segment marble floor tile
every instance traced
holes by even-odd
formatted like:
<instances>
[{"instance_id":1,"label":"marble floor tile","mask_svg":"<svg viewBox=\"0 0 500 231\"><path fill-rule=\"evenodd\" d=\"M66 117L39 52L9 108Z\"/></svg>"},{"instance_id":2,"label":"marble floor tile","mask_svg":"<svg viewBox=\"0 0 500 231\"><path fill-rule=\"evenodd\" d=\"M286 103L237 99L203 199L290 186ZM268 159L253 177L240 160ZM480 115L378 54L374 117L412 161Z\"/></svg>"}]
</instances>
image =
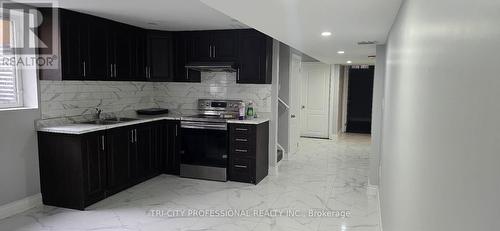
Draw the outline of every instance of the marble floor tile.
<instances>
[{"instance_id":1,"label":"marble floor tile","mask_svg":"<svg viewBox=\"0 0 500 231\"><path fill-rule=\"evenodd\" d=\"M379 218L380 214L377 196L367 194L367 176L369 163L370 137L363 135L344 135L335 140L301 139L299 151L286 159L258 185L253 185L234 182L218 182L188 179L167 175L162 175L112 196L91 206L85 212L48 206L41 206L0 221L0 231L86 231L90 230L107 231L127 230L132 231L192 231L196 230L237 231L297 230L304 231L348 231L352 230L363 231L380 231ZM152 211L187 211L190 210L246 211L250 214L237 216L172 216L168 215L154 216ZM309 210L318 211L349 211L349 217L320 216L309 216ZM271 211L292 212L291 214L272 214ZM252 213L260 210L258 215Z\"/></svg>"}]
</instances>

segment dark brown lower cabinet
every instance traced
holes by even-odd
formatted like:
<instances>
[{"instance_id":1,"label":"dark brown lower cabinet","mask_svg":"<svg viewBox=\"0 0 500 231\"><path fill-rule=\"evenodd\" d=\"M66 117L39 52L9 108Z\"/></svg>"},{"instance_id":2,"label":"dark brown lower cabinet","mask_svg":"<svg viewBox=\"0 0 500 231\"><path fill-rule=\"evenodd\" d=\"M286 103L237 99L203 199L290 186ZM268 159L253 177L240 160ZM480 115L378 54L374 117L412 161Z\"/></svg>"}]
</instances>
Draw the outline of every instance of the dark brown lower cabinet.
<instances>
[{"instance_id":1,"label":"dark brown lower cabinet","mask_svg":"<svg viewBox=\"0 0 500 231\"><path fill-rule=\"evenodd\" d=\"M230 181L234 181L257 184L268 175L269 153L268 154L269 134L269 122L265 122L257 125L247 124L229 124L229 164L228 173Z\"/></svg>"},{"instance_id":2,"label":"dark brown lower cabinet","mask_svg":"<svg viewBox=\"0 0 500 231\"><path fill-rule=\"evenodd\" d=\"M41 186L43 204L67 208L83 210L88 206L120 191L154 177L162 173L178 174L179 164L178 147L178 121L160 121L122 127L96 132L79 135L38 132Z\"/></svg>"},{"instance_id":3,"label":"dark brown lower cabinet","mask_svg":"<svg viewBox=\"0 0 500 231\"><path fill-rule=\"evenodd\" d=\"M135 169L133 167L135 156L135 145L133 144L134 134L133 135L134 127L129 126L125 127L115 128L106 131L106 136L105 143L106 141L107 169L107 191L108 195L114 194L134 184L133 177L135 173Z\"/></svg>"},{"instance_id":4,"label":"dark brown lower cabinet","mask_svg":"<svg viewBox=\"0 0 500 231\"><path fill-rule=\"evenodd\" d=\"M163 141L164 155L165 159L163 160L164 166L164 173L169 174L176 175L180 175L180 151L179 147L180 135L180 130L181 132L179 121L167 121L164 125L165 129L163 129Z\"/></svg>"},{"instance_id":5,"label":"dark brown lower cabinet","mask_svg":"<svg viewBox=\"0 0 500 231\"><path fill-rule=\"evenodd\" d=\"M38 132L41 187L44 204L55 206L82 210L87 206L96 202L106 197L106 159L104 143L104 132L98 132L81 135L73 135Z\"/></svg>"},{"instance_id":6,"label":"dark brown lower cabinet","mask_svg":"<svg viewBox=\"0 0 500 231\"><path fill-rule=\"evenodd\" d=\"M162 173L164 154L166 154L163 148L163 136L164 122L157 122L139 126L134 129L135 157L133 168L135 168L135 177L137 181L141 182L156 176Z\"/></svg>"}]
</instances>

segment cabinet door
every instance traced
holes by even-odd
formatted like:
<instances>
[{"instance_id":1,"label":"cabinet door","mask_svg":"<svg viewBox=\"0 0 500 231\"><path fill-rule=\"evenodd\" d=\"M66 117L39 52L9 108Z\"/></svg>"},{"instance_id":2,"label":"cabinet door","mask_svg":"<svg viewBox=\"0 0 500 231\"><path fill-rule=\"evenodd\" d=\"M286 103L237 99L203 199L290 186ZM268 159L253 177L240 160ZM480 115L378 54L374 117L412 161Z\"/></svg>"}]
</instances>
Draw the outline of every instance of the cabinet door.
<instances>
[{"instance_id":1,"label":"cabinet door","mask_svg":"<svg viewBox=\"0 0 500 231\"><path fill-rule=\"evenodd\" d=\"M180 158L179 145L180 129L178 121L167 121L165 126L163 139L164 143L164 150L163 152L165 156L164 160L165 168L165 173L169 174L180 175Z\"/></svg>"},{"instance_id":2,"label":"cabinet door","mask_svg":"<svg viewBox=\"0 0 500 231\"><path fill-rule=\"evenodd\" d=\"M147 44L147 34L146 30L139 29L135 31L133 51L134 64L133 67L134 79L140 81L144 81L148 80L148 70L147 49L148 51Z\"/></svg>"},{"instance_id":3,"label":"cabinet door","mask_svg":"<svg viewBox=\"0 0 500 231\"><path fill-rule=\"evenodd\" d=\"M152 177L159 175L162 171L163 167L163 158L164 146L163 148L164 140L164 122L156 122L151 128L151 152L149 168L149 176Z\"/></svg>"},{"instance_id":4,"label":"cabinet door","mask_svg":"<svg viewBox=\"0 0 500 231\"><path fill-rule=\"evenodd\" d=\"M209 61L211 58L213 50L212 49L210 33L206 31L201 32L191 32L187 33L186 39L187 45L188 62L200 62Z\"/></svg>"},{"instance_id":5,"label":"cabinet door","mask_svg":"<svg viewBox=\"0 0 500 231\"><path fill-rule=\"evenodd\" d=\"M174 73L173 82L201 82L201 73L197 71L192 70L188 70L184 67L188 62L188 48L187 44L189 43L188 39L191 32L175 32L174 35L174 58L175 56L174 63Z\"/></svg>"},{"instance_id":6,"label":"cabinet door","mask_svg":"<svg viewBox=\"0 0 500 231\"><path fill-rule=\"evenodd\" d=\"M148 35L149 69L149 79L156 81L171 81L173 78L173 45L172 47L173 40L171 34L168 32L153 32Z\"/></svg>"},{"instance_id":7,"label":"cabinet door","mask_svg":"<svg viewBox=\"0 0 500 231\"><path fill-rule=\"evenodd\" d=\"M83 136L82 141L82 159L84 172L84 176L85 204L86 206L96 202L104 198L105 197L106 177L106 167L105 142L105 137L103 133L99 132L97 133L91 133Z\"/></svg>"},{"instance_id":8,"label":"cabinet door","mask_svg":"<svg viewBox=\"0 0 500 231\"><path fill-rule=\"evenodd\" d=\"M271 69L272 41L266 36L254 30L244 30L239 32L239 68L237 76L237 83L267 84L271 83Z\"/></svg>"},{"instance_id":9,"label":"cabinet door","mask_svg":"<svg viewBox=\"0 0 500 231\"><path fill-rule=\"evenodd\" d=\"M84 80L103 80L107 79L109 74L109 70L107 52L107 28L105 23L103 20L93 17L87 17L88 23L85 24L86 44L84 47L86 49L84 61Z\"/></svg>"},{"instance_id":10,"label":"cabinet door","mask_svg":"<svg viewBox=\"0 0 500 231\"><path fill-rule=\"evenodd\" d=\"M136 128L133 132L137 132L137 139L136 148L137 146L136 158L134 164L137 170L136 173L137 173L136 177L138 180L142 180L146 178L150 175L150 167L152 152L152 147L151 143L152 139L151 126L147 125L141 125Z\"/></svg>"},{"instance_id":11,"label":"cabinet door","mask_svg":"<svg viewBox=\"0 0 500 231\"><path fill-rule=\"evenodd\" d=\"M111 70L112 74L110 80L131 80L133 76L132 71L133 62L132 51L133 30L129 26L117 23L110 23L109 31L110 29L109 43L110 53L109 51Z\"/></svg>"},{"instance_id":12,"label":"cabinet door","mask_svg":"<svg viewBox=\"0 0 500 231\"><path fill-rule=\"evenodd\" d=\"M61 27L61 56L62 80L83 80L83 65L82 50L82 40L81 42L82 34L83 22L78 16L70 12L65 11L61 11L61 21L60 19Z\"/></svg>"},{"instance_id":13,"label":"cabinet door","mask_svg":"<svg viewBox=\"0 0 500 231\"><path fill-rule=\"evenodd\" d=\"M238 57L237 56L238 43L237 42L237 33L233 30L226 30L222 31L215 31L211 33L211 47L212 45L211 59L215 61L236 61Z\"/></svg>"},{"instance_id":14,"label":"cabinet door","mask_svg":"<svg viewBox=\"0 0 500 231\"><path fill-rule=\"evenodd\" d=\"M132 142L132 133L130 128L126 127L124 128L120 128L109 130L106 137L107 147L107 176L108 180L107 185L108 190L112 193L117 192L131 185L133 181L133 177L132 160L133 160L132 153L134 146Z\"/></svg>"}]
</instances>

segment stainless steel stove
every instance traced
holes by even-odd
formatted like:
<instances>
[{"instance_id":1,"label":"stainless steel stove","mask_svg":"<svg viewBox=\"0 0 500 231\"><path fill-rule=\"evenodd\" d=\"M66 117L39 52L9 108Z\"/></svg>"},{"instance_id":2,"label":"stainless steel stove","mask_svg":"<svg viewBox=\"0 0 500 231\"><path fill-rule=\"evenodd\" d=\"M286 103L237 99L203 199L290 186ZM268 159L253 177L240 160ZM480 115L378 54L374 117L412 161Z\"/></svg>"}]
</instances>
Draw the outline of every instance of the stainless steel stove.
<instances>
[{"instance_id":1,"label":"stainless steel stove","mask_svg":"<svg viewBox=\"0 0 500 231\"><path fill-rule=\"evenodd\" d=\"M223 181L227 181L227 167L228 163L227 154L228 146L227 119L237 119L239 108L243 101L237 100L222 100L200 99L198 102L198 115L181 117L181 158L180 175L183 177Z\"/></svg>"},{"instance_id":2,"label":"stainless steel stove","mask_svg":"<svg viewBox=\"0 0 500 231\"><path fill-rule=\"evenodd\" d=\"M239 107L244 103L240 100L225 100L203 99L198 99L198 110L199 114L191 116L182 117L182 120L187 121L209 121L220 122L224 121L228 119L233 119L238 118Z\"/></svg>"}]
</instances>

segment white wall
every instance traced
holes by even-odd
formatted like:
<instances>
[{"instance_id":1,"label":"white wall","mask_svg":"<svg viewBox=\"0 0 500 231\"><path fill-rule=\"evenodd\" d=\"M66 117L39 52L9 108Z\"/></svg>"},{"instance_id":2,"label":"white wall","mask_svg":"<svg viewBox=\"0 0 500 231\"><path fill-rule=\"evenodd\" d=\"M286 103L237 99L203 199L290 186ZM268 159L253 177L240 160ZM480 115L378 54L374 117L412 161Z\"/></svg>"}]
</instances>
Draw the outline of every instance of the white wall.
<instances>
[{"instance_id":1,"label":"white wall","mask_svg":"<svg viewBox=\"0 0 500 231\"><path fill-rule=\"evenodd\" d=\"M34 120L40 118L40 111L37 109L22 109L18 110L8 110L0 111L0 187L0 205L6 204L36 194L40 192L38 161L38 150L36 134L34 126Z\"/></svg>"},{"instance_id":2,"label":"white wall","mask_svg":"<svg viewBox=\"0 0 500 231\"><path fill-rule=\"evenodd\" d=\"M273 40L273 45L272 68L272 75L271 98L270 104L271 106L271 112L269 130L269 166L277 166L277 155L278 133L278 121L279 123L278 114L278 101L279 81L280 75L279 77L280 49L280 44L278 40Z\"/></svg>"},{"instance_id":3,"label":"white wall","mask_svg":"<svg viewBox=\"0 0 500 231\"><path fill-rule=\"evenodd\" d=\"M370 185L379 185L379 178L380 156L382 136L383 108L384 89L385 79L386 55L386 45L377 45L376 50L376 59L374 79L373 93L372 110L372 125L371 132L372 144L370 157L369 180Z\"/></svg>"},{"instance_id":4,"label":"white wall","mask_svg":"<svg viewBox=\"0 0 500 231\"><path fill-rule=\"evenodd\" d=\"M383 125L383 140L381 164L381 198L383 231L443 231L498 230L500 226L500 91L499 58L500 48L500 5L498 1L483 0L467 1L445 0L406 0L388 38L387 51L387 71L385 89L385 107Z\"/></svg>"}]
</instances>

